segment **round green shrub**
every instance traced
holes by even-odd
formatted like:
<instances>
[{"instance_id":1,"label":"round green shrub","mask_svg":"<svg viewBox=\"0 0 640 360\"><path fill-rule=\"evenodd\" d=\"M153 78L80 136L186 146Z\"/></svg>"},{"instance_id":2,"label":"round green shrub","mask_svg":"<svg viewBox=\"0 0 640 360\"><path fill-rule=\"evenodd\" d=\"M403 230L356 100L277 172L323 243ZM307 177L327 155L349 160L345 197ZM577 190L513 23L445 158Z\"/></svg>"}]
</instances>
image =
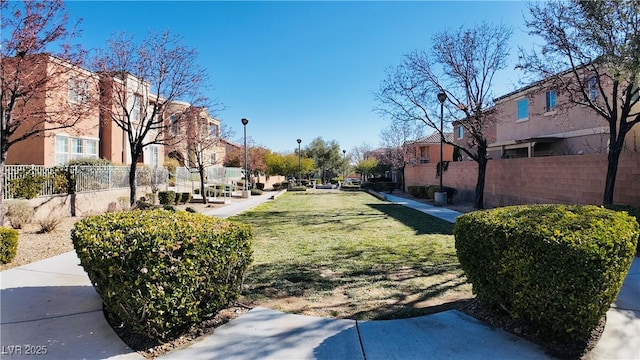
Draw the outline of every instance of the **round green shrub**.
<instances>
[{"instance_id":1,"label":"round green shrub","mask_svg":"<svg viewBox=\"0 0 640 360\"><path fill-rule=\"evenodd\" d=\"M18 231L12 228L0 227L0 262L3 264L10 263L15 257L17 253L18 241Z\"/></svg>"},{"instance_id":2,"label":"round green shrub","mask_svg":"<svg viewBox=\"0 0 640 360\"><path fill-rule=\"evenodd\" d=\"M105 310L112 323L126 323L134 333L152 340L165 340L180 334L194 324L226 307L238 297L244 274L251 261L251 248L252 230L251 226L200 214L155 210L109 213L84 219L76 223L71 233L71 238L82 265L103 301Z\"/></svg>"},{"instance_id":3,"label":"round green shrub","mask_svg":"<svg viewBox=\"0 0 640 360\"><path fill-rule=\"evenodd\" d=\"M514 206L469 213L458 217L454 226L456 250L462 268L466 273L480 302L489 307L506 310L513 318L523 320L536 328L542 338L569 343L576 343L586 339L602 318L617 295L633 260L640 228L633 218L624 213L593 206L545 205Z\"/></svg>"},{"instance_id":4,"label":"round green shrub","mask_svg":"<svg viewBox=\"0 0 640 360\"><path fill-rule=\"evenodd\" d=\"M186 204L190 202L192 198L192 194L189 192L183 192L181 193L180 194L180 201L184 204Z\"/></svg>"},{"instance_id":5,"label":"round green shrub","mask_svg":"<svg viewBox=\"0 0 640 360\"><path fill-rule=\"evenodd\" d=\"M167 205L172 204L175 202L176 194L174 191L159 191L158 194L158 199L160 204L163 205Z\"/></svg>"},{"instance_id":6,"label":"round green shrub","mask_svg":"<svg viewBox=\"0 0 640 360\"><path fill-rule=\"evenodd\" d=\"M263 191L258 189L251 189L251 191L250 189L251 195L255 196L262 195Z\"/></svg>"}]
</instances>

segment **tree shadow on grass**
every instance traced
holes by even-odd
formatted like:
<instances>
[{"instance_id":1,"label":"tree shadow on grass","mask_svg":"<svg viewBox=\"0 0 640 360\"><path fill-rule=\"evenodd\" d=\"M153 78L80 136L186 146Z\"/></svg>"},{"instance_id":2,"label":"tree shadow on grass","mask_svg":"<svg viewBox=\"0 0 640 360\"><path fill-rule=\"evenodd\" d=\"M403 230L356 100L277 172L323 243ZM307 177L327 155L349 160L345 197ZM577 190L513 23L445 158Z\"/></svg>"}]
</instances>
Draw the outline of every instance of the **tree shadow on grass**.
<instances>
[{"instance_id":1,"label":"tree shadow on grass","mask_svg":"<svg viewBox=\"0 0 640 360\"><path fill-rule=\"evenodd\" d=\"M425 234L436 234L453 235L453 224L421 212L399 204L372 203L367 205L372 208L393 218L414 229L418 235Z\"/></svg>"}]
</instances>

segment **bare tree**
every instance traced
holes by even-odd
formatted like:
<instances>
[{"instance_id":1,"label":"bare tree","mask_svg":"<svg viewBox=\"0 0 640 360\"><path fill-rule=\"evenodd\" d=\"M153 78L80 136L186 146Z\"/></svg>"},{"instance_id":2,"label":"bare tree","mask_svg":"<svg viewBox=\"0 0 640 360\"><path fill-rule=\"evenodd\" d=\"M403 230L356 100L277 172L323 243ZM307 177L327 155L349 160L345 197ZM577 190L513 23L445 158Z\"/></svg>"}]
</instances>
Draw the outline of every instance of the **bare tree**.
<instances>
[{"instance_id":1,"label":"bare tree","mask_svg":"<svg viewBox=\"0 0 640 360\"><path fill-rule=\"evenodd\" d=\"M506 67L506 59L509 53L508 44L512 32L510 28L500 25L482 24L470 29L448 30L433 35L431 51L415 51L405 56L403 64L387 71L388 77L382 84L376 98L380 105L378 112L396 122L420 122L440 133L446 143L456 145L446 139L440 126L440 104L437 97L438 92L447 94L446 103L448 124L457 117L468 138L468 145L460 149L478 164L478 176L476 185L474 206L479 209L484 208L484 188L487 159L488 135L495 122L492 116L493 99L491 92L495 73Z\"/></svg>"},{"instance_id":2,"label":"bare tree","mask_svg":"<svg viewBox=\"0 0 640 360\"><path fill-rule=\"evenodd\" d=\"M26 1L22 2L1 0L0 5L2 38L0 48L0 226L4 221L3 195L4 191L4 168L8 152L13 145L37 136L44 136L53 130L71 128L86 115L88 106L71 106L61 99L53 99L51 94L60 94L60 89L67 89L70 76L80 73L84 52L79 45L71 45L78 34L75 29L79 22L68 28L68 18L63 1ZM84 105L90 101L87 97L89 89L83 88L82 98ZM41 106L45 99L57 105L48 107ZM60 49L56 54L49 53L54 49Z\"/></svg>"},{"instance_id":3,"label":"bare tree","mask_svg":"<svg viewBox=\"0 0 640 360\"><path fill-rule=\"evenodd\" d=\"M207 108L190 106L182 112L170 116L169 123L169 142L189 160L184 163L190 166L195 165L200 177L200 193L203 194L203 202L206 204L208 202L205 190L205 184L207 180L205 174L207 168L211 166L221 166L223 159L216 158L222 146L222 140L223 132L228 133L227 128L219 126L219 122L214 119ZM174 136L174 141L170 138Z\"/></svg>"},{"instance_id":4,"label":"bare tree","mask_svg":"<svg viewBox=\"0 0 640 360\"><path fill-rule=\"evenodd\" d=\"M381 143L384 148L384 152L381 155L380 163L385 163L390 165L392 169L400 169L401 173L401 188L404 193L406 191L405 172L405 167L410 161L415 150L412 143L423 136L423 132L424 128L421 123L413 122L400 122L396 121L391 123L388 127L384 128L380 133Z\"/></svg>"},{"instance_id":5,"label":"bare tree","mask_svg":"<svg viewBox=\"0 0 640 360\"><path fill-rule=\"evenodd\" d=\"M593 1L573 0L535 3L528 5L531 18L526 21L531 34L541 37L545 43L540 48L529 51L521 49L519 66L528 73L546 80L567 95L571 104L585 106L591 109L607 123L609 128L608 161L603 200L604 205L613 203L614 188L620 155L624 148L625 137L640 120L639 94L640 80L640 0L607 0Z\"/></svg>"},{"instance_id":6,"label":"bare tree","mask_svg":"<svg viewBox=\"0 0 640 360\"><path fill-rule=\"evenodd\" d=\"M102 111L104 115L104 121L111 121L123 130L128 142L131 165L129 174L130 202L134 205L136 194L136 168L145 148L152 145L165 145L177 139L168 131L170 124L164 120L164 112L171 103L181 100L189 102L194 107L199 107L197 96L208 78L205 72L197 63L197 51L182 44L181 38L172 34L168 31L157 33L152 31L141 43L135 43L132 36L118 34L108 41L108 48L103 52L96 55L95 68L101 75L101 87L103 92Z\"/></svg>"}]
</instances>

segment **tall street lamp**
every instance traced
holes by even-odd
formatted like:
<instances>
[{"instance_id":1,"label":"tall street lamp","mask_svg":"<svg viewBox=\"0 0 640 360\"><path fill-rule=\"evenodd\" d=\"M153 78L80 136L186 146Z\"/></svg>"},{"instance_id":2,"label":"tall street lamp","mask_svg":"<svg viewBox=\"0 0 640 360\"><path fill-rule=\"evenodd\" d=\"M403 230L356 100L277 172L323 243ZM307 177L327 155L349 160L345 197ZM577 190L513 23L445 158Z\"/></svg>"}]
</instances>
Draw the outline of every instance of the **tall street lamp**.
<instances>
[{"instance_id":1,"label":"tall street lamp","mask_svg":"<svg viewBox=\"0 0 640 360\"><path fill-rule=\"evenodd\" d=\"M299 184L303 184L301 182L301 151L300 147L302 139L297 139L298 147L299 168L298 175L298 179L297 183Z\"/></svg>"},{"instance_id":2,"label":"tall street lamp","mask_svg":"<svg viewBox=\"0 0 640 360\"><path fill-rule=\"evenodd\" d=\"M347 174L346 175L347 170L346 157L346 150L344 149L342 150L343 154L343 161L345 168L344 166L343 182L346 180L345 178Z\"/></svg>"},{"instance_id":3,"label":"tall street lamp","mask_svg":"<svg viewBox=\"0 0 640 360\"><path fill-rule=\"evenodd\" d=\"M447 95L443 92L437 94L437 98L440 103L440 147L439 180L439 194L437 194L435 201L437 205L444 205L447 203L447 199L446 192L443 192L443 158L443 143L444 139L443 126L443 105L447 98Z\"/></svg>"},{"instance_id":4,"label":"tall street lamp","mask_svg":"<svg viewBox=\"0 0 640 360\"><path fill-rule=\"evenodd\" d=\"M248 190L248 183L249 179L248 168L247 145L246 125L248 124L249 120L245 118L242 118L241 121L243 125L244 129L244 158L245 176L244 187L242 195L243 198L249 198L250 194Z\"/></svg>"}]
</instances>

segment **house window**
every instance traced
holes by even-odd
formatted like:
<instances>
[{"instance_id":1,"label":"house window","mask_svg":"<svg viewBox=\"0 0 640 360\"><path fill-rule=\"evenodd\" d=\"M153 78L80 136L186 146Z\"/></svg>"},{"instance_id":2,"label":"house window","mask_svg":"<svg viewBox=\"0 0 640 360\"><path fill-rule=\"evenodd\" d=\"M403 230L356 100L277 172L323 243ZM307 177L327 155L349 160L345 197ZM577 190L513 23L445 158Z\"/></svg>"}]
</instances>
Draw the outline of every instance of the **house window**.
<instances>
[{"instance_id":1,"label":"house window","mask_svg":"<svg viewBox=\"0 0 640 360\"><path fill-rule=\"evenodd\" d=\"M83 148L83 139L76 138L72 138L72 154L71 158L74 159L78 159L82 158L84 153Z\"/></svg>"},{"instance_id":2,"label":"house window","mask_svg":"<svg viewBox=\"0 0 640 360\"><path fill-rule=\"evenodd\" d=\"M456 135L457 139L462 139L464 136L464 128L461 126L460 126L456 128Z\"/></svg>"},{"instance_id":3,"label":"house window","mask_svg":"<svg viewBox=\"0 0 640 360\"><path fill-rule=\"evenodd\" d=\"M528 117L528 99L524 98L526 99L522 99L517 102L517 112L518 110L517 117L518 115L517 120L519 121L526 120Z\"/></svg>"},{"instance_id":4,"label":"house window","mask_svg":"<svg viewBox=\"0 0 640 360\"><path fill-rule=\"evenodd\" d=\"M133 121L139 121L140 119L140 111L142 103L142 96L135 94L133 97L133 103L132 108L130 114L130 120Z\"/></svg>"},{"instance_id":5,"label":"house window","mask_svg":"<svg viewBox=\"0 0 640 360\"><path fill-rule=\"evenodd\" d=\"M69 78L68 85L69 89L68 94L68 102L75 104L80 104L86 102L88 98L88 84L86 79L74 78Z\"/></svg>"},{"instance_id":6,"label":"house window","mask_svg":"<svg viewBox=\"0 0 640 360\"><path fill-rule=\"evenodd\" d=\"M151 166L153 167L157 167L159 164L159 151L158 146L152 146L150 147L151 155Z\"/></svg>"},{"instance_id":7,"label":"house window","mask_svg":"<svg viewBox=\"0 0 640 360\"><path fill-rule=\"evenodd\" d=\"M556 91L552 90L546 92L546 104L545 111L547 112L551 112L556 110Z\"/></svg>"},{"instance_id":8,"label":"house window","mask_svg":"<svg viewBox=\"0 0 640 360\"><path fill-rule=\"evenodd\" d=\"M97 140L85 140L86 148L85 153L85 157L92 158L98 158L98 152L97 148L98 142Z\"/></svg>"},{"instance_id":9,"label":"house window","mask_svg":"<svg viewBox=\"0 0 640 360\"><path fill-rule=\"evenodd\" d=\"M214 124L211 124L209 127L209 133L211 138L214 138L218 137L218 126Z\"/></svg>"},{"instance_id":10,"label":"house window","mask_svg":"<svg viewBox=\"0 0 640 360\"><path fill-rule=\"evenodd\" d=\"M588 82L587 87L590 100L596 100L597 98L598 93L597 88L597 81L596 76L591 76L588 80Z\"/></svg>"},{"instance_id":11,"label":"house window","mask_svg":"<svg viewBox=\"0 0 640 360\"><path fill-rule=\"evenodd\" d=\"M173 113L170 117L169 125L170 127L170 132L173 134L177 134L178 130L178 116L174 114Z\"/></svg>"},{"instance_id":12,"label":"house window","mask_svg":"<svg viewBox=\"0 0 640 360\"><path fill-rule=\"evenodd\" d=\"M215 165L216 163L216 153L211 153L210 156L210 163L211 165Z\"/></svg>"},{"instance_id":13,"label":"house window","mask_svg":"<svg viewBox=\"0 0 640 360\"><path fill-rule=\"evenodd\" d=\"M57 136L56 139L56 165L61 165L67 162L70 156L69 151L69 138L65 137Z\"/></svg>"},{"instance_id":14,"label":"house window","mask_svg":"<svg viewBox=\"0 0 640 360\"><path fill-rule=\"evenodd\" d=\"M62 165L73 159L90 158L98 158L98 141L89 139L77 138L62 136L56 136L56 165Z\"/></svg>"}]
</instances>

